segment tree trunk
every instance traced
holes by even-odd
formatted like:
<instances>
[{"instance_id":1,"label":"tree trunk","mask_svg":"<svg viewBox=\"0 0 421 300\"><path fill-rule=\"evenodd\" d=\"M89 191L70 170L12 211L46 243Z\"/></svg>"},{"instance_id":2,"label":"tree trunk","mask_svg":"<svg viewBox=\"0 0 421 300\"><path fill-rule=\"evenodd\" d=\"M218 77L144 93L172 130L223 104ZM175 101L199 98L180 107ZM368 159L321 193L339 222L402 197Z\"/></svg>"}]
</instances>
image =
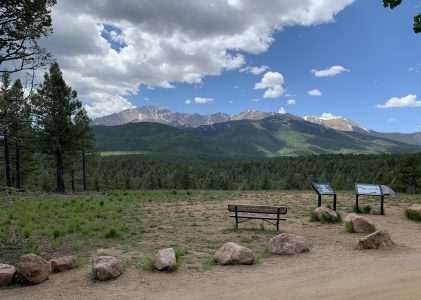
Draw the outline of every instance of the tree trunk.
<instances>
[{"instance_id":1,"label":"tree trunk","mask_svg":"<svg viewBox=\"0 0 421 300\"><path fill-rule=\"evenodd\" d=\"M20 146L18 142L16 142L15 155L16 162L15 166L16 170L16 180L15 185L17 189L21 189L21 171L20 154Z\"/></svg>"},{"instance_id":2,"label":"tree trunk","mask_svg":"<svg viewBox=\"0 0 421 300\"><path fill-rule=\"evenodd\" d=\"M86 191L87 191L86 174L86 165L85 150L82 150L82 168L83 184L83 190Z\"/></svg>"},{"instance_id":3,"label":"tree trunk","mask_svg":"<svg viewBox=\"0 0 421 300\"><path fill-rule=\"evenodd\" d=\"M6 132L4 135L4 149L5 167L6 185L8 187L12 187L11 177L10 162L10 158L9 143L9 139Z\"/></svg>"},{"instance_id":4,"label":"tree trunk","mask_svg":"<svg viewBox=\"0 0 421 300\"><path fill-rule=\"evenodd\" d=\"M60 193L65 193L64 171L63 162L62 151L56 151L56 174L57 188L57 192Z\"/></svg>"},{"instance_id":5,"label":"tree trunk","mask_svg":"<svg viewBox=\"0 0 421 300\"><path fill-rule=\"evenodd\" d=\"M75 193L75 172L72 168L71 173L71 182L72 192Z\"/></svg>"}]
</instances>

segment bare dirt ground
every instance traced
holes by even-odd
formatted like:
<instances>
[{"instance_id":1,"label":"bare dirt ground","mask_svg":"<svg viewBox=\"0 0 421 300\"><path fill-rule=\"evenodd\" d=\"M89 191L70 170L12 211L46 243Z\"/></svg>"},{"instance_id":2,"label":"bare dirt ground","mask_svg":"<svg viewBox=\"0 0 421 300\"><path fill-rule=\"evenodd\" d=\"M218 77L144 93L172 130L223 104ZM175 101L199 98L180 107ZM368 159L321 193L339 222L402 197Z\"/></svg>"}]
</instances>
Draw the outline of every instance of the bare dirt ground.
<instances>
[{"instance_id":1,"label":"bare dirt ground","mask_svg":"<svg viewBox=\"0 0 421 300\"><path fill-rule=\"evenodd\" d=\"M355 250L355 243L362 234L350 234L345 232L343 224L322 224L310 222L306 211L317 203L313 193L260 193L244 192L227 201L209 201L194 203L177 203L178 214L171 214L162 222L159 236L146 236L145 247L150 247L153 240L156 245L165 246L172 240L185 247L192 245L181 267L175 273L162 273L140 270L129 265L121 277L109 282L96 282L92 280L89 265L61 274L52 274L49 280L39 285L23 287L15 286L0 290L0 299L273 299L421 299L421 224L406 219L403 212L410 202L421 202L420 198L397 197L386 201L386 216L370 215L379 230L385 230L390 233L397 246L388 250ZM276 234L265 225L266 231L255 230L251 222L238 232L231 231L232 221L227 217L226 204L233 203L285 204L289 207L288 218L281 231L305 236L310 246L310 252L291 257L271 256L252 266L213 266L206 270L197 269L198 260L194 257L211 255L226 241L233 241L251 248L257 252L261 251L269 238ZM344 218L353 203L352 194L339 198L339 207ZM139 250L127 249L109 249L121 259L130 258ZM162 217L163 210L174 211L169 203L160 203ZM377 208L378 200L365 200ZM182 222L175 222L185 216L191 216Z\"/></svg>"}]
</instances>

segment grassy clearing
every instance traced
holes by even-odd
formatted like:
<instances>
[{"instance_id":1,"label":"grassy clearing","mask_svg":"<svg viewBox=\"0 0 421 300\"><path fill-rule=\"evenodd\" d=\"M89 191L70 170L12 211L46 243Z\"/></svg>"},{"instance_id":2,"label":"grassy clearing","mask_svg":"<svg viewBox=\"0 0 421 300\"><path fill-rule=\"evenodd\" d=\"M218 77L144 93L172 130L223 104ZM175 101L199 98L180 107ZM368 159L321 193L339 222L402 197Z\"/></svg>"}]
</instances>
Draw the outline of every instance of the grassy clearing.
<instances>
[{"instance_id":1,"label":"grassy clearing","mask_svg":"<svg viewBox=\"0 0 421 300\"><path fill-rule=\"evenodd\" d=\"M47 259L70 254L77 255L85 263L89 263L89 257L99 249L103 249L109 255L114 255L127 261L129 266L135 266L141 273L151 268L154 253L163 248L170 247L176 249L177 267L200 271L210 269L214 264L213 255L225 242L232 241L251 249L256 253L256 262L263 260L268 256L267 245L268 240L277 234L274 226L264 223L259 220L241 223L237 231L234 227L234 220L228 217L227 205L233 203L271 205L286 205L288 209L287 222L281 222L281 232L300 232L304 229L320 231L320 223L313 224L308 221L308 210L315 205L317 200L313 192L281 191L186 191L160 190L158 191L116 191L70 195L36 194L22 193L10 194L0 193L0 262L14 264L22 254L32 252L40 255ZM354 202L352 193L344 193L338 204L338 212L351 210ZM421 202L421 196L409 196L394 197L394 204Z\"/></svg>"}]
</instances>

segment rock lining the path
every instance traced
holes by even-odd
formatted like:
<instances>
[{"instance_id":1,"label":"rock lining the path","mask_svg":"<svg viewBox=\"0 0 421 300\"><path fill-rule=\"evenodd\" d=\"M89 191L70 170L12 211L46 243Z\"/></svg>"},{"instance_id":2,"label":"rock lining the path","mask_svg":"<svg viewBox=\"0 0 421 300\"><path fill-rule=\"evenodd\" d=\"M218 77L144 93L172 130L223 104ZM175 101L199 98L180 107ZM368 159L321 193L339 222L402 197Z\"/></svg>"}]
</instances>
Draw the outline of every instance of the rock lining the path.
<instances>
[{"instance_id":1,"label":"rock lining the path","mask_svg":"<svg viewBox=\"0 0 421 300\"><path fill-rule=\"evenodd\" d=\"M250 249L239 245L233 242L228 242L221 247L214 255L215 262L221 265L250 265L254 263L254 258L253 251Z\"/></svg>"},{"instance_id":2,"label":"rock lining the path","mask_svg":"<svg viewBox=\"0 0 421 300\"><path fill-rule=\"evenodd\" d=\"M268 247L270 252L277 255L293 255L305 252L310 252L304 237L296 235L284 233L276 236L270 239Z\"/></svg>"}]
</instances>

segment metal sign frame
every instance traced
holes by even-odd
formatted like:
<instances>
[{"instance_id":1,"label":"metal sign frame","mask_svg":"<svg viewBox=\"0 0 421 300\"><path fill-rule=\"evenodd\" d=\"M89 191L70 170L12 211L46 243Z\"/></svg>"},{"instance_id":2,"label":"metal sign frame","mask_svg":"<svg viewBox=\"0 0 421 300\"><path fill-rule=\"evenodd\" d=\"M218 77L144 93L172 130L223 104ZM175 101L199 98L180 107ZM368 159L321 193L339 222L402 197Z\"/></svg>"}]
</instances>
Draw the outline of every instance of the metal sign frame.
<instances>
[{"instance_id":1,"label":"metal sign frame","mask_svg":"<svg viewBox=\"0 0 421 300\"><path fill-rule=\"evenodd\" d=\"M333 210L336 211L337 197L337 196L336 192L332 189L330 185L326 183L311 183L312 188L314 189L318 196L318 207L322 206L321 205L322 197L323 195L328 196L333 196ZM320 191L317 187L318 186L322 186L322 185L326 186L333 192L329 193L324 193Z\"/></svg>"},{"instance_id":2,"label":"metal sign frame","mask_svg":"<svg viewBox=\"0 0 421 300\"><path fill-rule=\"evenodd\" d=\"M384 196L383 191L381 185L377 184L369 184L355 183L356 205L355 203L356 211L357 213L359 210L359 196L368 196L381 197L381 203L380 214L383 215L384 215ZM374 187L375 186L379 188L380 194L366 193L359 193L358 185L372 186Z\"/></svg>"}]
</instances>

